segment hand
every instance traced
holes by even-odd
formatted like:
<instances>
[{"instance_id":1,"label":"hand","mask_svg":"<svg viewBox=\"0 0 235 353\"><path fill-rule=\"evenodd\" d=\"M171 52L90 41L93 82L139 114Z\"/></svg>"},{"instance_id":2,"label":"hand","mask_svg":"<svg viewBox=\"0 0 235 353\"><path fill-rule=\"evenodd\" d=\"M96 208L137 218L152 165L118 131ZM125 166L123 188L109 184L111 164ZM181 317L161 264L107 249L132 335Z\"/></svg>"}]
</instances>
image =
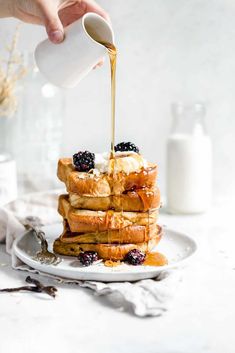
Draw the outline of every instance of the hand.
<instances>
[{"instance_id":1,"label":"hand","mask_svg":"<svg viewBox=\"0 0 235 353\"><path fill-rule=\"evenodd\" d=\"M109 21L109 16L94 0L76 0L72 1L68 0L11 0L10 5L9 3L11 15L25 22L44 25L46 29L49 39L54 43L60 43L64 38L64 32L63 28L75 21L88 12L94 12L100 15Z\"/></svg>"}]
</instances>

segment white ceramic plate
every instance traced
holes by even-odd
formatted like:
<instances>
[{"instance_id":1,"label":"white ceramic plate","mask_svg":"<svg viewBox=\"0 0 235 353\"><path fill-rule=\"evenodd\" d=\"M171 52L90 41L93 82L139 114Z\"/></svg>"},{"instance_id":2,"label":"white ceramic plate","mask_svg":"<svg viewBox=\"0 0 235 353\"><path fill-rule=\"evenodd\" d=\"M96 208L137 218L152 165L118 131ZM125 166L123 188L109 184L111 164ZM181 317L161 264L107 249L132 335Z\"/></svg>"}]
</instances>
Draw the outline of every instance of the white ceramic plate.
<instances>
[{"instance_id":1,"label":"white ceramic plate","mask_svg":"<svg viewBox=\"0 0 235 353\"><path fill-rule=\"evenodd\" d=\"M61 256L62 261L57 266L49 265L44 265L34 259L34 256L40 248L39 244L32 232L27 232L22 236L14 241L14 253L25 263L31 267L42 272L70 279L83 280L108 281L134 281L147 278L152 278L159 274L160 272L171 268L175 268L183 265L195 252L197 248L195 241L187 235L177 232L173 230L165 229L163 237L158 246L157 250L165 255L170 263L166 266L157 267L151 266L133 266L125 264L112 268L104 266L102 262L88 267L82 267L77 259L74 257ZM50 247L51 250L53 242L62 231L62 227L61 223L56 225L47 226L43 228Z\"/></svg>"}]
</instances>

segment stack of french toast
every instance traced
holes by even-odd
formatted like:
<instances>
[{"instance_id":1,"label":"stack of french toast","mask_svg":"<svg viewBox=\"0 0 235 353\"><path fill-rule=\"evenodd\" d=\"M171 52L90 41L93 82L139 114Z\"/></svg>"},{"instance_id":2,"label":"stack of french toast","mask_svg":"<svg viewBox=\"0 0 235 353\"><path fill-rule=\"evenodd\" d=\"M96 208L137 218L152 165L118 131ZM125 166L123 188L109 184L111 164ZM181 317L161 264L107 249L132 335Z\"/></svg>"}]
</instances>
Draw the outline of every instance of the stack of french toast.
<instances>
[{"instance_id":1,"label":"stack of french toast","mask_svg":"<svg viewBox=\"0 0 235 353\"><path fill-rule=\"evenodd\" d=\"M86 151L77 153L71 158L60 159L58 163L58 177L66 186L67 194L60 196L58 210L63 219L64 228L62 234L54 243L54 251L62 255L77 256L82 253L88 253L96 254L96 258L115 261L124 260L133 252L145 254L153 249L161 239L161 229L157 224L158 212L160 205L160 192L156 185L157 165L146 161L139 152L138 148L133 143L119 143L115 148L115 154L110 158L110 153L96 154ZM137 259L133 264L139 264Z\"/></svg>"}]
</instances>

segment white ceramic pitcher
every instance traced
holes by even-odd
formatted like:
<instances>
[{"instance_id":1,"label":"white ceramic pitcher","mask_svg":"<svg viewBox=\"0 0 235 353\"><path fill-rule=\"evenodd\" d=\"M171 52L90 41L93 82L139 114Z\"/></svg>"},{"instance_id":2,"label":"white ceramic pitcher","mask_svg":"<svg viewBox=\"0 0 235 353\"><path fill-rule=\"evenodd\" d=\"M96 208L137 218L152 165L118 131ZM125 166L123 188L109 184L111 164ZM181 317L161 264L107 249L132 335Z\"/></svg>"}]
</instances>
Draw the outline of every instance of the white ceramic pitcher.
<instances>
[{"instance_id":1,"label":"white ceramic pitcher","mask_svg":"<svg viewBox=\"0 0 235 353\"><path fill-rule=\"evenodd\" d=\"M49 81L55 85L67 88L76 86L81 79L96 65L107 52L106 48L98 42L105 42L114 43L114 36L113 31L109 23L102 17L94 13L87 13L82 18L65 28L65 36L64 41L59 44L54 44L47 39L38 44L35 51L35 61L40 71L47 79Z\"/></svg>"}]
</instances>

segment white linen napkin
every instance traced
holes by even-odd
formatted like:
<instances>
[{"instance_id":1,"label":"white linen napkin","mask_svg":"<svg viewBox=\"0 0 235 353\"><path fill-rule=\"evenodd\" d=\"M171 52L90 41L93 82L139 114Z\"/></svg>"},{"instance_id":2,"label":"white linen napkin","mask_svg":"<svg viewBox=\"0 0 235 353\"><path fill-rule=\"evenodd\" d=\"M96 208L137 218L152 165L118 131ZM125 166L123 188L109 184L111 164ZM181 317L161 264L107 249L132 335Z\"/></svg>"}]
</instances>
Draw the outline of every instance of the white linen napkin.
<instances>
[{"instance_id":1,"label":"white linen napkin","mask_svg":"<svg viewBox=\"0 0 235 353\"><path fill-rule=\"evenodd\" d=\"M15 201L0 209L0 242L6 240L6 249L12 258L12 268L37 273L46 276L51 277L65 283L76 283L80 286L90 288L96 295L105 296L110 303L116 308L132 312L136 315L141 317L148 316L161 316L168 308L171 299L174 295L178 284L181 278L181 273L177 270L163 272L156 278L143 280L135 282L114 282L106 283L91 281L84 281L70 280L46 274L31 268L20 260L14 253L12 247L15 238L24 233L25 229L21 222L26 216L35 216L39 217L44 225L61 222L61 218L57 212L57 202L58 196L62 190L53 192L29 194Z\"/></svg>"}]
</instances>

